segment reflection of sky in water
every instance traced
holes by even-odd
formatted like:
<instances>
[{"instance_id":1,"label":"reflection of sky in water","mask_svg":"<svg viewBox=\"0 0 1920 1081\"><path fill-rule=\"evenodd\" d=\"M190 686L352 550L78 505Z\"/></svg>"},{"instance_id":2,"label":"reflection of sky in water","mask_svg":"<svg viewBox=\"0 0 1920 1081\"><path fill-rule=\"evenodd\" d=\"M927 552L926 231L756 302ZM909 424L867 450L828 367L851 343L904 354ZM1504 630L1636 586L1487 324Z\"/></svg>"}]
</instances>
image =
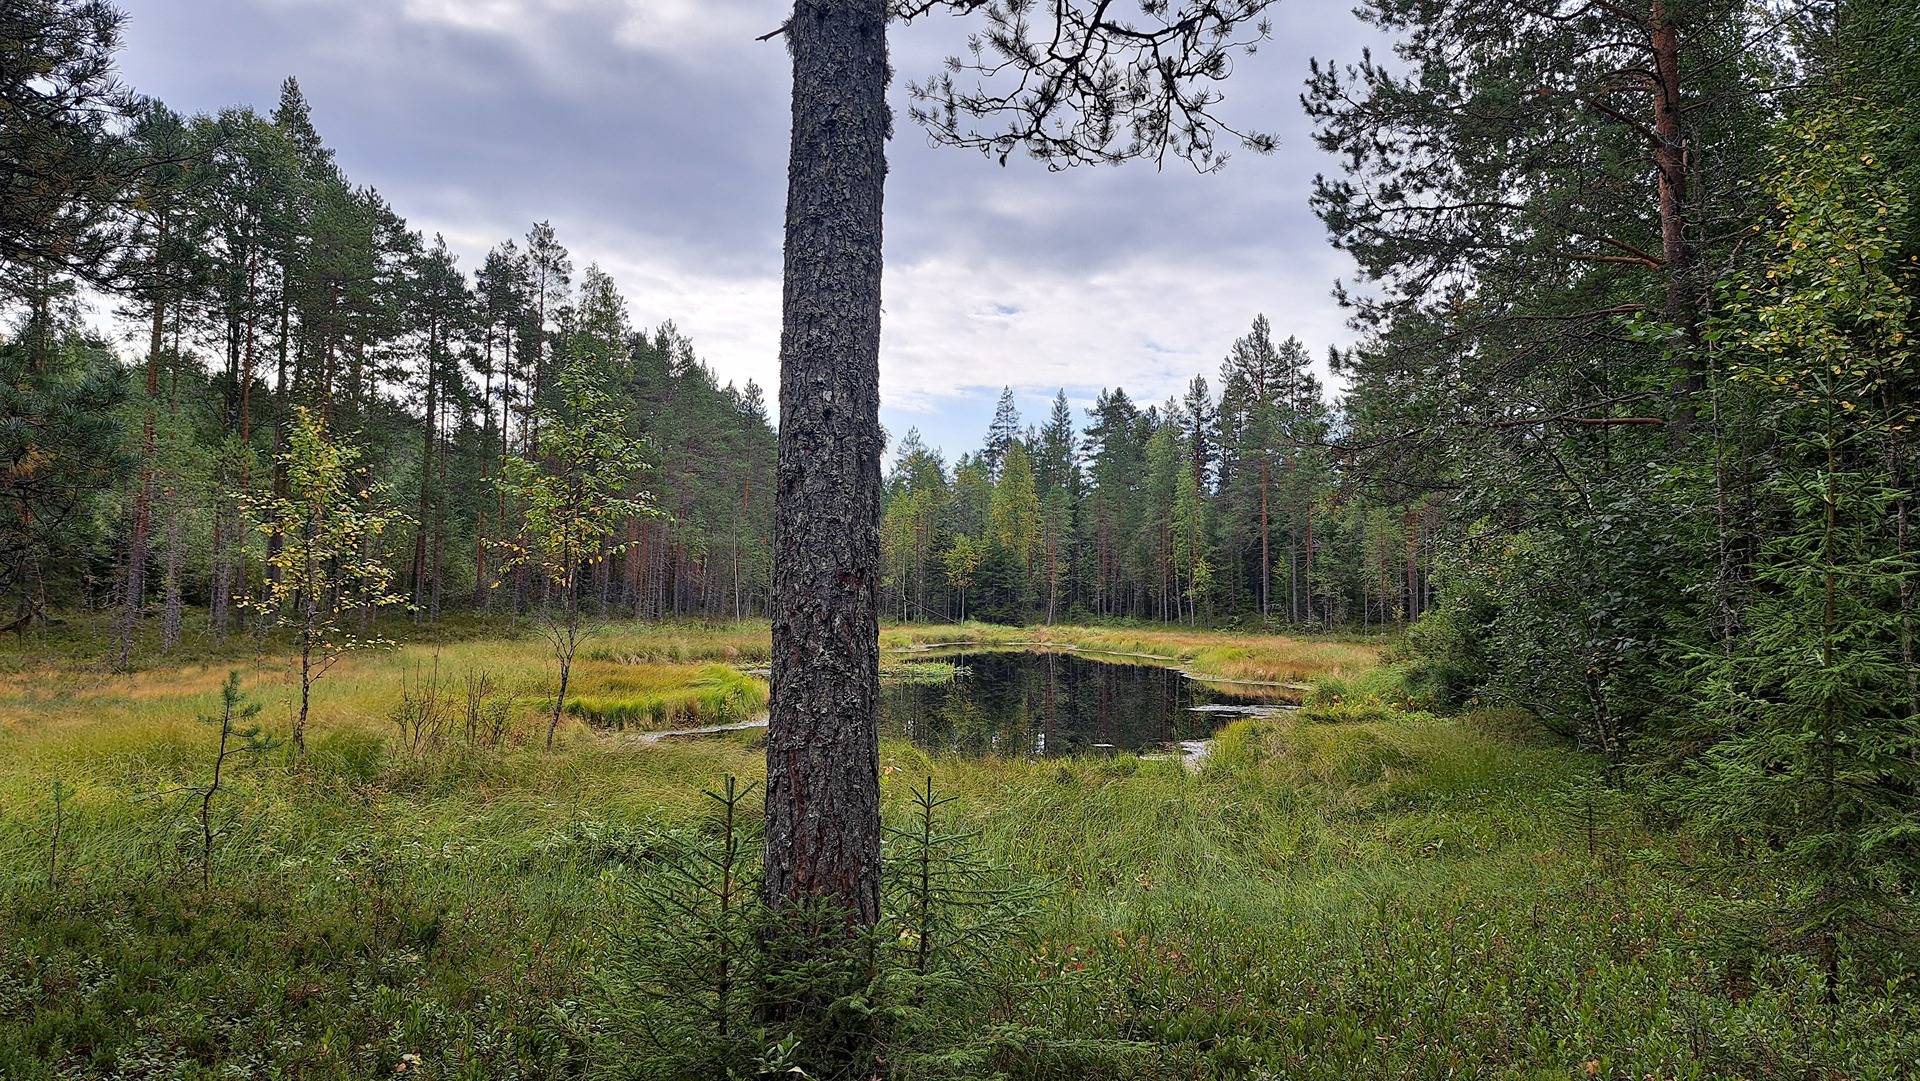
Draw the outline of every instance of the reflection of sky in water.
<instances>
[{"instance_id":1,"label":"reflection of sky in water","mask_svg":"<svg viewBox=\"0 0 1920 1081\"><path fill-rule=\"evenodd\" d=\"M952 683L887 683L881 689L883 729L935 749L977 754L1019 753L1040 756L1158 749L1178 740L1205 738L1234 714L1192 711L1195 706L1247 704L1262 701L1250 687L1247 695L1198 684L1176 671L1152 666L1102 662L1077 654L1000 651L947 654L938 657L963 669Z\"/></svg>"}]
</instances>

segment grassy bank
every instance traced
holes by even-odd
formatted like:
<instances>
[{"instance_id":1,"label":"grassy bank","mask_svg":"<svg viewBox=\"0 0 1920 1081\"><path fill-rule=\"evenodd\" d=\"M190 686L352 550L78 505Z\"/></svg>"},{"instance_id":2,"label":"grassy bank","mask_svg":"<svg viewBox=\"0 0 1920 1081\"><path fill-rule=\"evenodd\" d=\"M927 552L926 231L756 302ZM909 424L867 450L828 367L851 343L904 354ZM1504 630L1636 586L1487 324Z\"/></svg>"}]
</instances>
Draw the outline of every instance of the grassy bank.
<instances>
[{"instance_id":1,"label":"grassy bank","mask_svg":"<svg viewBox=\"0 0 1920 1081\"><path fill-rule=\"evenodd\" d=\"M1901 1078L1920 1057L1914 989L1852 966L1840 1007L1822 1006L1811 966L1738 930L1724 898L1764 904L1775 884L1702 878L1684 834L1648 827L1625 801L1591 795L1591 763L1504 715L1434 716L1405 708L1367 643L1086 628L1007 628L887 629L887 646L1030 639L1151 656L1219 676L1320 684L1302 715L1233 724L1201 771L1134 757L1038 761L935 758L906 743L883 745L883 795L890 820L908 818L911 786L930 776L975 853L1035 890L1030 911L968 969L977 993L933 1004L957 1047L944 1059L917 1058L909 1076L1041 1078ZM462 632L349 661L320 687L312 753L297 764L282 746L233 760L216 812L219 832L203 885L197 791L211 771L215 730L203 723L226 667L215 660L109 676L78 647L0 660L0 1077L658 1077L657 1062L619 1023L630 1003L607 975L623 944L648 931L627 899L634 884L665 873L663 838L707 836L711 804L700 789L762 771L753 733L645 747L577 725L554 754L525 739L474 743L457 724L433 741L411 742L391 719L395 702L439 668L450 688L478 671L515 690L513 727L536 732L548 682L539 640ZM766 653L765 625L615 627L583 652L581 702L627 703L749 694ZM283 659L240 655L266 730L283 730L290 707Z\"/></svg>"},{"instance_id":2,"label":"grassy bank","mask_svg":"<svg viewBox=\"0 0 1920 1081\"><path fill-rule=\"evenodd\" d=\"M1321 637L1247 634L1219 631L1062 625L1019 628L973 622L958 624L901 624L882 629L882 648L898 651L968 645L1073 649L1108 659L1145 661L1179 667L1195 677L1282 683L1307 683L1326 678L1349 678L1376 667L1384 645L1378 640L1353 637Z\"/></svg>"}]
</instances>

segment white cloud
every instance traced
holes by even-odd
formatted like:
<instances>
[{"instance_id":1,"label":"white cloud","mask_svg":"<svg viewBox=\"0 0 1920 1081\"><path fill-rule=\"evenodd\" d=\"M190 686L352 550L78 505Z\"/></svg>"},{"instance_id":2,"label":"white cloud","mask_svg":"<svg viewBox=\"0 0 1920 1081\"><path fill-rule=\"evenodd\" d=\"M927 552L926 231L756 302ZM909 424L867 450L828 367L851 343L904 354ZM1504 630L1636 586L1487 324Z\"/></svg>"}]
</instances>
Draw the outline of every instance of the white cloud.
<instances>
[{"instance_id":1,"label":"white cloud","mask_svg":"<svg viewBox=\"0 0 1920 1081\"><path fill-rule=\"evenodd\" d=\"M893 409L926 414L1004 384L1031 395L1050 395L1055 389L1124 386L1135 400L1145 405L1179 392L1195 373L1212 377L1234 338L1245 332L1255 312L1266 311L1279 334L1296 334L1316 354L1349 338L1337 310L1320 298L1336 267L1332 256L1248 265L1173 258L1158 252L1129 259L1085 277L1008 262L969 265L938 256L888 267L882 356L884 401Z\"/></svg>"},{"instance_id":2,"label":"white cloud","mask_svg":"<svg viewBox=\"0 0 1920 1081\"><path fill-rule=\"evenodd\" d=\"M620 23L615 37L622 45L639 50L665 53L703 50L718 46L743 47L754 43L753 39L779 25L779 5L735 0L638 0L628 5L628 13Z\"/></svg>"},{"instance_id":3,"label":"white cloud","mask_svg":"<svg viewBox=\"0 0 1920 1081\"><path fill-rule=\"evenodd\" d=\"M1065 387L1079 408L1084 389L1121 386L1142 407L1180 393L1196 373L1214 381L1221 359L1258 311L1268 314L1278 335L1298 335L1320 366L1326 346L1351 340L1340 312L1324 299L1326 283L1342 271L1342 258L1324 248L1291 260L1182 257L1146 252L1086 276L1011 259L972 263L941 254L890 261L885 272L882 360L882 404L891 413L912 418L979 411L981 398L1009 385L1023 398L1044 398ZM706 268L686 253L648 251L645 239L588 219L554 218L578 268L596 262L618 281L638 325L673 321L724 382L754 379L771 393L777 387L781 287L777 256L756 271L725 273ZM422 227L443 232L471 269L493 243L516 230L507 223L473 220L455 202L447 205L452 221L415 220Z\"/></svg>"},{"instance_id":4,"label":"white cloud","mask_svg":"<svg viewBox=\"0 0 1920 1081\"><path fill-rule=\"evenodd\" d=\"M568 21L583 18L600 31L604 39L631 50L662 53L698 50L725 43L740 45L778 24L767 4L745 0L401 0L401 17L414 22L506 37L543 54Z\"/></svg>"},{"instance_id":5,"label":"white cloud","mask_svg":"<svg viewBox=\"0 0 1920 1081\"><path fill-rule=\"evenodd\" d=\"M404 0L401 10L403 17L416 22L446 25L465 30L498 34L518 34L526 32L535 20L528 0ZM561 0L562 8L570 8L575 5Z\"/></svg>"}]
</instances>

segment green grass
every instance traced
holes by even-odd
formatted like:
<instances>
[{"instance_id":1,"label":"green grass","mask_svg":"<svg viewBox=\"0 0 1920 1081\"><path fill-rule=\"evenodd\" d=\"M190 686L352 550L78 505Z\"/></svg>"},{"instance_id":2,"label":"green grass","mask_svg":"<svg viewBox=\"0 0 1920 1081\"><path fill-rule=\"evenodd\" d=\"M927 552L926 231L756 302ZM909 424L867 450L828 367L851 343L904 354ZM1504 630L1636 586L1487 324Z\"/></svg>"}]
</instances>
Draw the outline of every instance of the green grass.
<instances>
[{"instance_id":1,"label":"green grass","mask_svg":"<svg viewBox=\"0 0 1920 1081\"><path fill-rule=\"evenodd\" d=\"M1920 1059L1920 1007L1898 964L1850 962L1841 1006L1821 1005L1816 974L1789 950L1754 945L1728 917L1727 896L1762 904L1781 884L1708 880L1690 870L1691 839L1628 813L1609 814L1590 844L1566 797L1592 778L1593 763L1498 713L1443 717L1420 711L1392 672L1369 666L1370 644L1079 628L986 633L1151 654L1194 668L1315 680L1306 711L1229 726L1202 771L1135 757L1039 761L950 759L895 741L882 745L883 806L896 821L908 811L908 789L930 775L982 858L1007 866L1042 891L1027 934L1003 940L977 978L990 992L953 1005L945 1027L989 1047L984 1066L913 1076L1039 1078L1904 1078ZM229 658L242 662L269 729L284 731L290 708L284 659L267 652L109 676L81 641L0 656L0 1078L273 1076L304 1078L650 1076L644 1049L621 1043L604 1020L622 1007L600 976L631 927L621 883L658 872L652 837L705 827L708 788L728 774L757 779L762 758L753 733L640 747L575 723L553 754L538 749L551 663L534 637L487 638L476 630L354 659L319 685L311 755L296 764L284 746L235 765L211 889L200 886L188 789L210 769L213 731L203 723ZM740 669L764 659L764 626L616 626L583 652L579 703L704 702L765 687ZM483 670L526 691L515 720L526 737L494 751L451 739L409 751L386 719L402 683L433 669L450 679ZM60 866L49 884L54 781L63 786ZM893 647L981 632L887 629Z\"/></svg>"},{"instance_id":2,"label":"green grass","mask_svg":"<svg viewBox=\"0 0 1920 1081\"><path fill-rule=\"evenodd\" d=\"M769 696L766 682L722 664L706 664L690 675L681 670L651 666L631 666L627 673L601 674L590 668L580 673L602 689L597 694L570 694L565 708L567 713L597 727L654 731L673 727L726 723L765 712Z\"/></svg>"}]
</instances>

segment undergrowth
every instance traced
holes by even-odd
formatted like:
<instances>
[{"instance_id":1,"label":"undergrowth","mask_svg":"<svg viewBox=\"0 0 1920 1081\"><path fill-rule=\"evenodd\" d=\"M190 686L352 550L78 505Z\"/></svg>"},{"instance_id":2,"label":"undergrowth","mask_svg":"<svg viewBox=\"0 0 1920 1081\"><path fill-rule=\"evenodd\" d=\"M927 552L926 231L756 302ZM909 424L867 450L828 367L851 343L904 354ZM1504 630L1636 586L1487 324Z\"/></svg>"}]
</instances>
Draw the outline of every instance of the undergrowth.
<instances>
[{"instance_id":1,"label":"undergrowth","mask_svg":"<svg viewBox=\"0 0 1920 1081\"><path fill-rule=\"evenodd\" d=\"M1391 671L1323 672L1303 711L1230 724L1201 769L1134 757L1029 760L959 759L890 740L881 749L892 890L913 880L901 846L929 777L958 865L995 869L991 887L1019 892L961 957L921 973L911 897L890 892L888 982L856 1000L893 1028L884 1068L899 1078L1514 1078L1913 1078L1920 1052L1912 956L1849 953L1837 1007L1824 1005L1813 965L1745 938L1726 901L1763 905L1789 884L1700 873L1695 840L1598 781L1592 761L1496 711L1442 717ZM206 787L219 733L199 719L217 708L225 670L209 663L119 677L34 662L0 690L0 1077L24 1079L267 1076L318 1078L664 1077L712 1050L713 928L649 908L687 854L722 842L706 790L761 774L754 734L645 746L579 734L551 754L516 739L405 742L387 720L406 675L435 654L450 679L478 665L526 692L523 727L538 713L538 642L469 638L365 659L316 706L315 741L303 762L281 746L250 755L222 779L217 840L208 848L190 794ZM753 996L769 986L751 963L738 969L725 1070L791 1078L821 1037L761 1024ZM701 662L657 661L660 682L641 687L589 681L583 694L618 696L698 683L705 663L751 663L725 629L707 646L694 628L601 641L600 645L710 655ZM242 682L269 733L287 721L282 671L270 654L247 666ZM649 1044L640 1029L661 1010L692 1027ZM634 957L680 957L674 981L634 969ZM1177 638L1147 645L1171 656L1192 648Z\"/></svg>"}]
</instances>

